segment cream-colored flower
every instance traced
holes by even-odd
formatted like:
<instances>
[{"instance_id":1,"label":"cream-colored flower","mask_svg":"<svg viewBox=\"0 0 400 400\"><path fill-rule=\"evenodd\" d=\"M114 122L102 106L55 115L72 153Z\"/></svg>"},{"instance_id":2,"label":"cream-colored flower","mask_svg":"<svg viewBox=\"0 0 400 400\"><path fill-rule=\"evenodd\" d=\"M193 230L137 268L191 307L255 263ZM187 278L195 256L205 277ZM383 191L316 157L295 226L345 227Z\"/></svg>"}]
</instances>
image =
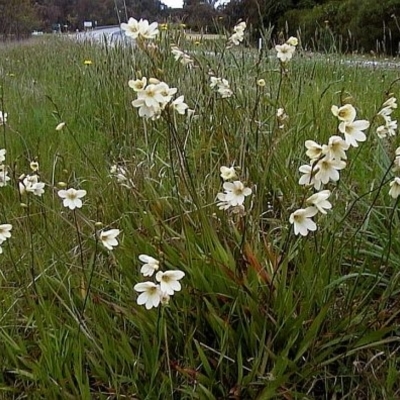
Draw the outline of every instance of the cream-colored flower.
<instances>
[{"instance_id":1,"label":"cream-colored flower","mask_svg":"<svg viewBox=\"0 0 400 400\"><path fill-rule=\"evenodd\" d=\"M173 295L175 291L181 291L181 285L179 281L185 276L185 272L178 270L170 270L165 272L161 271L157 272L156 279L160 284L161 291L169 295Z\"/></svg>"},{"instance_id":2,"label":"cream-colored flower","mask_svg":"<svg viewBox=\"0 0 400 400\"><path fill-rule=\"evenodd\" d=\"M341 122L339 125L339 131L343 133L345 137L345 141L351 146L358 147L358 142L364 142L366 139L366 135L362 131L368 128L370 125L369 121L365 120L359 120L355 121Z\"/></svg>"},{"instance_id":3,"label":"cream-colored flower","mask_svg":"<svg viewBox=\"0 0 400 400\"><path fill-rule=\"evenodd\" d=\"M238 181L232 182L226 182L222 185L225 190L225 201L230 203L231 206L235 206L243 204L246 197L252 194L252 190L249 188L244 186L242 182Z\"/></svg>"},{"instance_id":4,"label":"cream-colored flower","mask_svg":"<svg viewBox=\"0 0 400 400\"><path fill-rule=\"evenodd\" d=\"M163 296L162 292L159 285L152 282L142 282L144 283L139 283L134 286L134 290L141 293L137 299L137 305L145 305L146 309L150 309L159 305Z\"/></svg>"},{"instance_id":5,"label":"cream-colored flower","mask_svg":"<svg viewBox=\"0 0 400 400\"><path fill-rule=\"evenodd\" d=\"M330 158L326 156L317 163L319 169L315 176L315 179L321 181L324 185L331 181L335 182L339 180L339 172L337 171L344 169L346 165L345 161Z\"/></svg>"},{"instance_id":6,"label":"cream-colored flower","mask_svg":"<svg viewBox=\"0 0 400 400\"><path fill-rule=\"evenodd\" d=\"M118 241L116 238L120 233L120 229L112 229L105 231L101 231L99 236L102 243L108 250L113 250L113 246L114 247L118 246Z\"/></svg>"},{"instance_id":7,"label":"cream-colored flower","mask_svg":"<svg viewBox=\"0 0 400 400\"><path fill-rule=\"evenodd\" d=\"M137 39L140 33L140 30L139 21L131 17L130 19L129 17L128 23L121 23L121 29L125 31L125 35L133 39Z\"/></svg>"},{"instance_id":8,"label":"cream-colored flower","mask_svg":"<svg viewBox=\"0 0 400 400\"><path fill-rule=\"evenodd\" d=\"M390 182L390 186L389 195L393 198L395 199L399 197L400 193L400 178L396 176L392 182Z\"/></svg>"},{"instance_id":9,"label":"cream-colored flower","mask_svg":"<svg viewBox=\"0 0 400 400\"><path fill-rule=\"evenodd\" d=\"M298 44L298 39L295 37L292 36L285 42L289 45L293 46L297 46Z\"/></svg>"},{"instance_id":10,"label":"cream-colored flower","mask_svg":"<svg viewBox=\"0 0 400 400\"><path fill-rule=\"evenodd\" d=\"M284 44L275 46L275 50L277 51L277 56L280 61L284 63L285 62L290 61L293 56L295 51L295 47L289 44L285 43Z\"/></svg>"},{"instance_id":11,"label":"cream-colored flower","mask_svg":"<svg viewBox=\"0 0 400 400\"><path fill-rule=\"evenodd\" d=\"M139 92L145 89L145 88L147 84L147 78L145 77L141 78L143 79L129 80L128 82L128 86L134 90L135 92Z\"/></svg>"},{"instance_id":12,"label":"cream-colored flower","mask_svg":"<svg viewBox=\"0 0 400 400\"><path fill-rule=\"evenodd\" d=\"M335 105L332 105L331 110L332 114L337 117L340 121L349 122L355 121L354 120L356 116L356 111L354 107L350 104L346 104L346 105L339 107Z\"/></svg>"},{"instance_id":13,"label":"cream-colored flower","mask_svg":"<svg viewBox=\"0 0 400 400\"><path fill-rule=\"evenodd\" d=\"M317 227L315 223L311 218L317 214L317 209L314 207L308 207L305 209L299 209L294 212L290 215L289 221L294 227L294 231L295 235L299 234L303 236L307 236L309 231L316 231Z\"/></svg>"},{"instance_id":14,"label":"cream-colored flower","mask_svg":"<svg viewBox=\"0 0 400 400\"><path fill-rule=\"evenodd\" d=\"M306 154L311 160L315 160L319 158L322 154L323 147L314 141L312 140L306 140L305 142L305 146L307 149Z\"/></svg>"},{"instance_id":15,"label":"cream-colored flower","mask_svg":"<svg viewBox=\"0 0 400 400\"><path fill-rule=\"evenodd\" d=\"M189 107L188 106L184 101L184 96L182 95L175 99L171 104L173 109L178 113L182 115L184 115L186 111Z\"/></svg>"},{"instance_id":16,"label":"cream-colored flower","mask_svg":"<svg viewBox=\"0 0 400 400\"><path fill-rule=\"evenodd\" d=\"M157 271L159 268L159 261L152 257L144 254L140 254L142 255L139 255L139 260L143 263L144 263L140 271L144 276L152 276L156 270Z\"/></svg>"},{"instance_id":17,"label":"cream-colored flower","mask_svg":"<svg viewBox=\"0 0 400 400\"><path fill-rule=\"evenodd\" d=\"M300 177L299 182L300 185L310 186L314 186L315 190L320 190L322 183L320 179L316 177L316 176L319 171L319 167L317 163L317 165L311 164L313 165L303 165L299 167L299 171L304 174Z\"/></svg>"},{"instance_id":18,"label":"cream-colored flower","mask_svg":"<svg viewBox=\"0 0 400 400\"><path fill-rule=\"evenodd\" d=\"M233 166L231 167L221 166L220 169L220 174L221 178L225 181L230 180L236 178L236 172Z\"/></svg>"},{"instance_id":19,"label":"cream-colored flower","mask_svg":"<svg viewBox=\"0 0 400 400\"><path fill-rule=\"evenodd\" d=\"M65 126L66 124L65 122L61 122L56 126L55 130L57 131L61 131Z\"/></svg>"},{"instance_id":20,"label":"cream-colored flower","mask_svg":"<svg viewBox=\"0 0 400 400\"><path fill-rule=\"evenodd\" d=\"M12 224L1 224L0 227L0 244L2 243L11 237Z\"/></svg>"},{"instance_id":21,"label":"cream-colored flower","mask_svg":"<svg viewBox=\"0 0 400 400\"><path fill-rule=\"evenodd\" d=\"M327 199L330 197L331 193L329 190L323 190L321 191L316 193L309 197L306 201L309 204L314 206L317 210L323 214L327 214L326 210L332 209L332 205Z\"/></svg>"},{"instance_id":22,"label":"cream-colored flower","mask_svg":"<svg viewBox=\"0 0 400 400\"><path fill-rule=\"evenodd\" d=\"M322 150L323 154L324 154L330 158L335 159L341 159L346 160L347 158L346 152L349 148L350 146L344 139L339 136L334 135L329 138L328 145L324 145L322 146Z\"/></svg>"},{"instance_id":23,"label":"cream-colored flower","mask_svg":"<svg viewBox=\"0 0 400 400\"><path fill-rule=\"evenodd\" d=\"M62 198L64 207L67 207L73 210L76 208L81 208L83 204L81 198L82 198L87 194L86 190L76 190L73 188L71 188L67 190L59 190L58 192L58 196Z\"/></svg>"}]
</instances>

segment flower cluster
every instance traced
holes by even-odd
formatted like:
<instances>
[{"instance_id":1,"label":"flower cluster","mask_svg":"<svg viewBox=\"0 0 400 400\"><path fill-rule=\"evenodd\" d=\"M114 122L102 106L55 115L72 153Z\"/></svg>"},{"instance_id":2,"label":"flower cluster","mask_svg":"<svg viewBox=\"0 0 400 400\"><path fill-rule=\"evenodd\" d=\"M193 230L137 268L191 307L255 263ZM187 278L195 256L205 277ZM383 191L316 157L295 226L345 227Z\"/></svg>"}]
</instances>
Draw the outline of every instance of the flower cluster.
<instances>
[{"instance_id":1,"label":"flower cluster","mask_svg":"<svg viewBox=\"0 0 400 400\"><path fill-rule=\"evenodd\" d=\"M284 63L291 60L298 44L298 39L295 37L290 37L284 44L275 46L275 50L277 51L277 56L279 60L283 63Z\"/></svg>"},{"instance_id":2,"label":"flower cluster","mask_svg":"<svg viewBox=\"0 0 400 400\"><path fill-rule=\"evenodd\" d=\"M223 185L224 193L217 193L217 207L221 210L226 210L232 208L233 212L244 212L244 206L243 204L246 197L252 194L252 190L244 185L240 180L235 180L237 177L234 167L230 167L222 166L220 169L221 175L220 173L221 178L225 181ZM230 179L235 181L231 182L230 183Z\"/></svg>"},{"instance_id":3,"label":"flower cluster","mask_svg":"<svg viewBox=\"0 0 400 400\"><path fill-rule=\"evenodd\" d=\"M383 103L382 109L378 112L378 116L382 119L384 123L378 127L376 131L379 138L385 138L388 136L395 136L397 129L397 120L392 120L391 117L392 112L397 108L397 100L395 97L391 97Z\"/></svg>"},{"instance_id":4,"label":"flower cluster","mask_svg":"<svg viewBox=\"0 0 400 400\"><path fill-rule=\"evenodd\" d=\"M243 21L239 23L233 28L234 32L230 37L228 43L231 45L240 45L244 38L244 31L246 28L246 22Z\"/></svg>"},{"instance_id":5,"label":"flower cluster","mask_svg":"<svg viewBox=\"0 0 400 400\"><path fill-rule=\"evenodd\" d=\"M232 90L230 89L229 82L225 79L212 76L211 75L210 79L211 81L210 86L212 89L217 88L217 92L221 95L222 98L227 98L232 96L233 94Z\"/></svg>"},{"instance_id":6,"label":"flower cluster","mask_svg":"<svg viewBox=\"0 0 400 400\"><path fill-rule=\"evenodd\" d=\"M21 195L32 193L33 195L41 197L44 192L45 183L39 181L40 178L38 174L34 173L35 174L25 175L24 174L19 177L19 190Z\"/></svg>"},{"instance_id":7,"label":"flower cluster","mask_svg":"<svg viewBox=\"0 0 400 400\"><path fill-rule=\"evenodd\" d=\"M0 126L5 125L7 122L7 118L8 114L2 111L0 111Z\"/></svg>"},{"instance_id":8,"label":"flower cluster","mask_svg":"<svg viewBox=\"0 0 400 400\"><path fill-rule=\"evenodd\" d=\"M0 227L0 254L4 253L3 252L2 247L1 247L4 242L11 237L12 224L1 224Z\"/></svg>"},{"instance_id":9,"label":"flower cluster","mask_svg":"<svg viewBox=\"0 0 400 400\"><path fill-rule=\"evenodd\" d=\"M188 107L186 103L184 103L184 96L181 96L172 101L173 95L177 93L177 88L170 88L166 83L154 78L150 78L147 82L146 76L141 79L131 80L127 83L137 94L137 99L132 101L133 107L139 108L139 116L154 120L160 117L162 112L171 101L171 104L171 108L178 112L180 114L184 114Z\"/></svg>"},{"instance_id":10,"label":"flower cluster","mask_svg":"<svg viewBox=\"0 0 400 400\"><path fill-rule=\"evenodd\" d=\"M175 61L180 61L181 64L185 66L192 67L194 63L194 61L190 55L181 50L176 46L172 46L171 49L171 51L175 59Z\"/></svg>"},{"instance_id":11,"label":"flower cluster","mask_svg":"<svg viewBox=\"0 0 400 400\"><path fill-rule=\"evenodd\" d=\"M128 23L121 23L121 29L125 31L125 35L133 39L143 38L144 39L154 39L159 33L158 27L158 23L156 22L149 24L148 20L144 19L137 20L131 17L128 21Z\"/></svg>"},{"instance_id":12,"label":"flower cluster","mask_svg":"<svg viewBox=\"0 0 400 400\"><path fill-rule=\"evenodd\" d=\"M132 188L135 186L132 180L128 177L128 173L126 169L119 165L115 164L111 166L110 171L110 176L116 180L118 184L127 188Z\"/></svg>"},{"instance_id":13,"label":"flower cluster","mask_svg":"<svg viewBox=\"0 0 400 400\"><path fill-rule=\"evenodd\" d=\"M341 136L335 135L330 137L327 144L321 145L312 140L305 141L306 154L310 159L310 163L300 167L299 170L303 175L299 178L299 185L313 186L315 190L320 191L309 197L306 201L310 206L305 209L299 209L292 213L289 220L294 226L294 230L296 235L300 234L305 237L309 231L315 231L317 228L315 222L310 219L319 212L326 214L326 209L331 209L331 205L328 200L331 193L329 190L321 190L322 187L330 182L337 182L339 179L339 171L345 168L347 157L346 152L350 146L358 147L358 142L362 142L366 140L366 136L362 131L369 127L369 122L366 120L359 120L355 121L356 115L356 110L352 105L348 104L341 107L335 106L330 107L332 112L340 121L338 129L344 136L344 140Z\"/></svg>"},{"instance_id":14,"label":"flower cluster","mask_svg":"<svg viewBox=\"0 0 400 400\"><path fill-rule=\"evenodd\" d=\"M171 296L176 292L181 290L181 285L179 281L185 276L185 272L178 270L159 271L160 266L159 261L148 255L142 254L138 258L143 264L140 272L146 277L151 277L157 271L155 278L157 283L149 281L138 283L134 286L134 290L140 293L137 299L138 305L145 305L146 309L150 309L154 307L158 307L160 303L163 304L167 304Z\"/></svg>"},{"instance_id":15,"label":"flower cluster","mask_svg":"<svg viewBox=\"0 0 400 400\"><path fill-rule=\"evenodd\" d=\"M289 117L286 112L284 108L278 108L276 114L277 119L279 128L282 129L284 128L285 124Z\"/></svg>"}]
</instances>

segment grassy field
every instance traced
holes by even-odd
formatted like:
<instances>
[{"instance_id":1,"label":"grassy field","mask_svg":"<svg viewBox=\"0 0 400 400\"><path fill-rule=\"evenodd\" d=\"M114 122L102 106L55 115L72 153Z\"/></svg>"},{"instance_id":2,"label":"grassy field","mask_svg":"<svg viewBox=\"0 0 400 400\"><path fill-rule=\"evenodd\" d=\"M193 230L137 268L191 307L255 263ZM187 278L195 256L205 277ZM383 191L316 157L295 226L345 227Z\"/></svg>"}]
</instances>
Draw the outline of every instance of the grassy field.
<instances>
[{"instance_id":1,"label":"grassy field","mask_svg":"<svg viewBox=\"0 0 400 400\"><path fill-rule=\"evenodd\" d=\"M260 54L241 45L227 50L224 39L195 44L177 31L170 31L150 46L102 48L59 38L45 38L0 48L0 110L8 114L6 123L0 126L0 148L6 149L4 168L11 180L0 191L0 224L12 224L11 237L2 242L0 278L0 399L394 399L400 397L400 295L400 226L398 202L389 195L396 147L400 144L397 136L380 139L376 133L383 102L399 92L399 70L344 64L339 55L312 55L297 49L292 60L281 65L274 50ZM313 218L319 228L305 237L295 235L289 216L303 205L315 189L299 185L299 167L309 162L304 144L307 139L326 144L332 135L340 135L338 119L331 112L332 105L353 104L358 118L370 121L366 141L347 150L346 168L340 171L340 180L323 185L331 191L332 210ZM144 77L156 78L177 89L194 114L181 115L166 107L158 120L144 119L130 103L138 97L127 81ZM182 287L169 301L149 310L138 304L135 284L155 279L142 276L139 256L145 254L160 261L160 270L183 270ZM219 210L217 194L224 191L219 167L233 165L238 179L251 190L241 207ZM58 192L70 188L86 190L82 208L65 208ZM45 186L41 197L21 190L24 174L36 175ZM224 98L210 84L210 75L228 79L233 96ZM193 55L192 69L174 60L169 47L173 44ZM110 229L119 229L118 246L108 251L99 235Z\"/></svg>"}]
</instances>

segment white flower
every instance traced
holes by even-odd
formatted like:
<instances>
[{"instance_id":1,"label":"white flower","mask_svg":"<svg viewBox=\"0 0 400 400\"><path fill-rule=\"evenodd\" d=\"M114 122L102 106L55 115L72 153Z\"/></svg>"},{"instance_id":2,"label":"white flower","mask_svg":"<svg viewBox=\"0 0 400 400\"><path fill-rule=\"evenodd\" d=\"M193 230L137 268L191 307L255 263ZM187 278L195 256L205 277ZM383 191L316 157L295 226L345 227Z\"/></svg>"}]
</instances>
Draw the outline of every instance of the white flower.
<instances>
[{"instance_id":1,"label":"white flower","mask_svg":"<svg viewBox=\"0 0 400 400\"><path fill-rule=\"evenodd\" d=\"M395 171L399 171L400 169L400 147L398 147L395 151L395 158L393 162L393 168Z\"/></svg>"},{"instance_id":2,"label":"white flower","mask_svg":"<svg viewBox=\"0 0 400 400\"><path fill-rule=\"evenodd\" d=\"M219 85L222 81L222 79L214 76L211 76L210 79L211 83L210 84L210 88L214 88Z\"/></svg>"},{"instance_id":3,"label":"white flower","mask_svg":"<svg viewBox=\"0 0 400 400\"><path fill-rule=\"evenodd\" d=\"M187 109L189 108L187 104L185 103L184 102L184 97L185 96L181 95L172 102L172 108L179 113L179 114L184 115Z\"/></svg>"},{"instance_id":4,"label":"white flower","mask_svg":"<svg viewBox=\"0 0 400 400\"><path fill-rule=\"evenodd\" d=\"M180 60L181 65L190 66L194 63L194 60L186 53L182 51L177 47L176 46L172 46L171 49L172 54L173 54L176 61Z\"/></svg>"},{"instance_id":5,"label":"white flower","mask_svg":"<svg viewBox=\"0 0 400 400\"><path fill-rule=\"evenodd\" d=\"M220 201L216 204L219 210L226 210L230 208L231 206L230 202L226 201L226 194L224 193L218 193L217 195L217 199Z\"/></svg>"},{"instance_id":6,"label":"white flower","mask_svg":"<svg viewBox=\"0 0 400 400\"><path fill-rule=\"evenodd\" d=\"M331 209L332 205L327 199L330 197L331 193L329 190L323 190L319 192L314 194L307 199L306 202L316 207L317 210L323 214L327 214L326 210Z\"/></svg>"},{"instance_id":7,"label":"white flower","mask_svg":"<svg viewBox=\"0 0 400 400\"><path fill-rule=\"evenodd\" d=\"M330 158L339 160L341 159L345 160L347 159L346 152L349 148L350 145L344 140L339 136L334 135L329 138L328 145L324 145L322 146L322 150L323 154L324 154Z\"/></svg>"},{"instance_id":8,"label":"white flower","mask_svg":"<svg viewBox=\"0 0 400 400\"><path fill-rule=\"evenodd\" d=\"M356 116L356 111L354 107L350 104L347 104L338 108L336 105L332 105L331 110L332 114L337 117L340 121L349 122L355 121L354 120Z\"/></svg>"},{"instance_id":9,"label":"white flower","mask_svg":"<svg viewBox=\"0 0 400 400\"><path fill-rule=\"evenodd\" d=\"M396 176L392 182L390 182L390 186L389 195L393 198L395 199L399 197L400 193L400 178Z\"/></svg>"},{"instance_id":10,"label":"white flower","mask_svg":"<svg viewBox=\"0 0 400 400\"><path fill-rule=\"evenodd\" d=\"M76 208L81 208L82 206L82 202L81 198L82 198L87 194L86 190L75 190L74 188L70 188L67 190L59 190L58 192L58 196L63 199L63 203L64 207L67 207L73 210Z\"/></svg>"},{"instance_id":11,"label":"white flower","mask_svg":"<svg viewBox=\"0 0 400 400\"><path fill-rule=\"evenodd\" d=\"M386 121L389 120L391 115L394 109L388 106L383 108L378 112L378 116L379 115L385 119Z\"/></svg>"},{"instance_id":12,"label":"white flower","mask_svg":"<svg viewBox=\"0 0 400 400\"><path fill-rule=\"evenodd\" d=\"M103 245L109 250L113 250L113 246L114 247L118 246L118 242L116 238L120 233L120 229L109 229L111 230L104 231L104 230L100 232L100 239Z\"/></svg>"},{"instance_id":13,"label":"white flower","mask_svg":"<svg viewBox=\"0 0 400 400\"><path fill-rule=\"evenodd\" d=\"M5 165L0 165L0 187L2 187L6 186L8 181L10 181L11 178L8 176L8 172Z\"/></svg>"},{"instance_id":14,"label":"white flower","mask_svg":"<svg viewBox=\"0 0 400 400\"><path fill-rule=\"evenodd\" d=\"M319 169L318 165L303 165L299 167L299 171L304 174L300 177L299 182L299 184L309 186L313 185L316 190L320 190L322 184L321 180L316 178L316 174L318 173Z\"/></svg>"},{"instance_id":15,"label":"white flower","mask_svg":"<svg viewBox=\"0 0 400 400\"><path fill-rule=\"evenodd\" d=\"M244 37L244 33L242 31L238 31L231 35L229 39L229 42L237 46L238 45L243 41Z\"/></svg>"},{"instance_id":16,"label":"white flower","mask_svg":"<svg viewBox=\"0 0 400 400\"><path fill-rule=\"evenodd\" d=\"M242 205L244 201L245 197L251 195L252 191L250 188L244 186L242 182L238 181L232 182L226 182L222 185L225 190L225 201L230 203L231 207L232 206Z\"/></svg>"},{"instance_id":17,"label":"white flower","mask_svg":"<svg viewBox=\"0 0 400 400\"><path fill-rule=\"evenodd\" d=\"M378 127L376 131L379 138L385 138L388 136L395 136L398 126L397 127L397 122L396 120L392 120L388 118L385 125L382 125Z\"/></svg>"},{"instance_id":18,"label":"white flower","mask_svg":"<svg viewBox=\"0 0 400 400\"><path fill-rule=\"evenodd\" d=\"M295 235L299 234L303 236L307 236L308 231L314 231L318 228L315 223L311 218L317 214L317 209L314 207L308 207L305 209L299 209L292 213L289 219L290 223L294 225L294 231Z\"/></svg>"},{"instance_id":19,"label":"white flower","mask_svg":"<svg viewBox=\"0 0 400 400\"><path fill-rule=\"evenodd\" d=\"M144 263L140 271L144 276L152 276L154 272L158 270L159 268L159 261L150 256L143 254L142 254L138 257L140 261Z\"/></svg>"},{"instance_id":20,"label":"white flower","mask_svg":"<svg viewBox=\"0 0 400 400\"><path fill-rule=\"evenodd\" d=\"M12 224L1 224L0 227L0 244L7 240L7 239L11 237Z\"/></svg>"},{"instance_id":21,"label":"white flower","mask_svg":"<svg viewBox=\"0 0 400 400\"><path fill-rule=\"evenodd\" d=\"M57 131L61 131L65 126L66 124L65 122L61 122L56 126L55 130Z\"/></svg>"},{"instance_id":22,"label":"white flower","mask_svg":"<svg viewBox=\"0 0 400 400\"><path fill-rule=\"evenodd\" d=\"M288 115L286 113L284 108L278 108L276 114L277 118L282 121L288 118Z\"/></svg>"},{"instance_id":23,"label":"white flower","mask_svg":"<svg viewBox=\"0 0 400 400\"><path fill-rule=\"evenodd\" d=\"M144 20L142 18L139 22L139 28L140 34L143 38L148 39L155 39L156 37L159 33L158 27L158 23L156 22L149 24L148 20Z\"/></svg>"},{"instance_id":24,"label":"white flower","mask_svg":"<svg viewBox=\"0 0 400 400\"><path fill-rule=\"evenodd\" d=\"M185 272L178 270L171 270L165 272L161 271L157 272L156 276L156 280L160 283L161 291L169 295L173 295L175 291L181 291L181 285L179 281L185 276Z\"/></svg>"},{"instance_id":25,"label":"white flower","mask_svg":"<svg viewBox=\"0 0 400 400\"><path fill-rule=\"evenodd\" d=\"M319 158L322 154L322 151L323 147L314 141L312 140L306 140L305 142L305 146L307 149L306 154L311 160L315 160Z\"/></svg>"},{"instance_id":26,"label":"white flower","mask_svg":"<svg viewBox=\"0 0 400 400\"><path fill-rule=\"evenodd\" d=\"M139 92L145 88L147 84L147 78L145 77L141 78L143 79L129 80L128 82L128 86L134 90L135 92Z\"/></svg>"},{"instance_id":27,"label":"white flower","mask_svg":"<svg viewBox=\"0 0 400 400\"><path fill-rule=\"evenodd\" d=\"M289 45L293 46L297 46L298 44L298 39L295 37L292 36L285 42Z\"/></svg>"},{"instance_id":28,"label":"white flower","mask_svg":"<svg viewBox=\"0 0 400 400\"><path fill-rule=\"evenodd\" d=\"M366 139L366 135L362 131L368 128L370 125L369 121L365 120L358 120L356 121L341 122L339 125L339 131L344 134L346 142L351 146L358 147L358 142L364 142Z\"/></svg>"},{"instance_id":29,"label":"white flower","mask_svg":"<svg viewBox=\"0 0 400 400\"><path fill-rule=\"evenodd\" d=\"M138 112L140 117L144 117L145 118L154 120L160 117L162 110L158 104L156 107L149 107L145 104L145 100L143 99L137 99L132 101L132 106L136 108L139 108Z\"/></svg>"},{"instance_id":30,"label":"white flower","mask_svg":"<svg viewBox=\"0 0 400 400\"><path fill-rule=\"evenodd\" d=\"M133 39L137 39L139 35L140 31L139 22L135 19L131 17L130 19L129 17L128 23L121 23L121 29L125 31L125 35L132 38Z\"/></svg>"},{"instance_id":31,"label":"white flower","mask_svg":"<svg viewBox=\"0 0 400 400\"><path fill-rule=\"evenodd\" d=\"M391 97L383 103L383 107L389 107L393 109L396 109L398 105L397 104L397 99L395 97Z\"/></svg>"},{"instance_id":32,"label":"white flower","mask_svg":"<svg viewBox=\"0 0 400 400\"><path fill-rule=\"evenodd\" d=\"M232 96L233 94L232 90L230 88L229 83L226 79L218 78L213 76L209 78L211 79L210 87L213 88L217 87L217 90L219 94L220 94L222 98L227 98Z\"/></svg>"},{"instance_id":33,"label":"white flower","mask_svg":"<svg viewBox=\"0 0 400 400\"><path fill-rule=\"evenodd\" d=\"M144 283L139 283L134 286L134 290L140 293L141 292L137 299L137 305L145 305L146 309L150 309L153 307L158 307L159 304L163 295L159 285L152 282L142 282Z\"/></svg>"},{"instance_id":34,"label":"white flower","mask_svg":"<svg viewBox=\"0 0 400 400\"><path fill-rule=\"evenodd\" d=\"M233 30L235 31L233 32L242 32L246 29L246 25L247 26L245 21L243 21L241 22L235 26Z\"/></svg>"},{"instance_id":35,"label":"white flower","mask_svg":"<svg viewBox=\"0 0 400 400\"><path fill-rule=\"evenodd\" d=\"M221 177L224 181L232 179L236 177L236 172L233 166L231 167L221 166L220 169L220 175Z\"/></svg>"},{"instance_id":36,"label":"white flower","mask_svg":"<svg viewBox=\"0 0 400 400\"><path fill-rule=\"evenodd\" d=\"M0 111L0 126L5 125L7 121L8 114L2 111Z\"/></svg>"},{"instance_id":37,"label":"white flower","mask_svg":"<svg viewBox=\"0 0 400 400\"><path fill-rule=\"evenodd\" d=\"M281 60L281 62L285 62L291 60L295 51L295 47L289 44L286 43L282 45L277 45L276 44L275 49L277 52L277 58Z\"/></svg>"},{"instance_id":38,"label":"white flower","mask_svg":"<svg viewBox=\"0 0 400 400\"><path fill-rule=\"evenodd\" d=\"M0 163L3 163L5 161L6 149L1 149L0 152Z\"/></svg>"},{"instance_id":39,"label":"white flower","mask_svg":"<svg viewBox=\"0 0 400 400\"><path fill-rule=\"evenodd\" d=\"M160 103L163 104L165 100L160 88L159 84L155 85L156 84L151 84L147 86L142 90L138 92L138 99L144 101L144 103L147 107L160 108Z\"/></svg>"},{"instance_id":40,"label":"white flower","mask_svg":"<svg viewBox=\"0 0 400 400\"><path fill-rule=\"evenodd\" d=\"M339 173L338 171L346 167L346 162L342 161L343 160L332 159L326 156L317 163L319 169L315 176L315 179L320 181L324 184L328 183L330 180L335 182L339 180Z\"/></svg>"}]
</instances>

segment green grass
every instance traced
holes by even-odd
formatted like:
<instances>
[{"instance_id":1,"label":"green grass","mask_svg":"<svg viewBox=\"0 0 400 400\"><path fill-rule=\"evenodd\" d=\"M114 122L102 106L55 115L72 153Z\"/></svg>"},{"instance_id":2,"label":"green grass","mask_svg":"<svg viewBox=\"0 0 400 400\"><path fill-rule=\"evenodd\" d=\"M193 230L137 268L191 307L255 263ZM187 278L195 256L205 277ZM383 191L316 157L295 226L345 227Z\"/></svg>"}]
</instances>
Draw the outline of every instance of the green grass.
<instances>
[{"instance_id":1,"label":"green grass","mask_svg":"<svg viewBox=\"0 0 400 400\"><path fill-rule=\"evenodd\" d=\"M225 50L223 41L194 44L174 31L157 42L158 49L103 48L50 38L0 48L1 109L9 114L7 126L1 126L0 147L5 149L11 183L0 190L0 222L13 224L12 237L4 243L0 275L0 398L9 399L264 399L399 398L399 333L400 225L397 202L388 195L391 162L399 142L397 137L379 141L372 124L366 142L348 151L348 164L337 184L331 183L333 210L318 220L318 231L303 238L295 236L288 217L311 192L298 185L298 166L308 162L303 141L310 139L325 143L337 130L337 121L330 112L331 105L350 101L358 110L357 118L372 120L390 91L398 94L398 71L343 64L338 55L320 56L298 52L283 74L273 52L259 56L254 50L239 48ZM144 121L130 104L136 95L127 85L128 80L140 76L155 77L177 88L198 117L191 120L177 114L175 122L166 114L157 121ZM167 269L183 269L182 291L175 294L168 305L149 311L137 304L133 285L146 279L140 275L139 254L148 254L160 260ZM240 179L254 190L247 200L245 217L218 210L214 198L223 188L218 169L234 164L239 168ZM47 185L43 197L18 195L18 176L29 173L29 162L38 158L41 178ZM64 208L57 194L61 182L88 191L83 208L74 212ZM121 229L120 245L109 253L96 238L101 222L103 227ZM221 100L209 87L209 70L229 80L234 97ZM190 70L175 62L169 50L171 42L195 53L196 67ZM115 162L124 167L135 187L122 187L108 172ZM275 110L283 106L290 117L280 129ZM68 124L61 132L54 129L61 120ZM267 82L263 89L255 84L261 77Z\"/></svg>"}]
</instances>

